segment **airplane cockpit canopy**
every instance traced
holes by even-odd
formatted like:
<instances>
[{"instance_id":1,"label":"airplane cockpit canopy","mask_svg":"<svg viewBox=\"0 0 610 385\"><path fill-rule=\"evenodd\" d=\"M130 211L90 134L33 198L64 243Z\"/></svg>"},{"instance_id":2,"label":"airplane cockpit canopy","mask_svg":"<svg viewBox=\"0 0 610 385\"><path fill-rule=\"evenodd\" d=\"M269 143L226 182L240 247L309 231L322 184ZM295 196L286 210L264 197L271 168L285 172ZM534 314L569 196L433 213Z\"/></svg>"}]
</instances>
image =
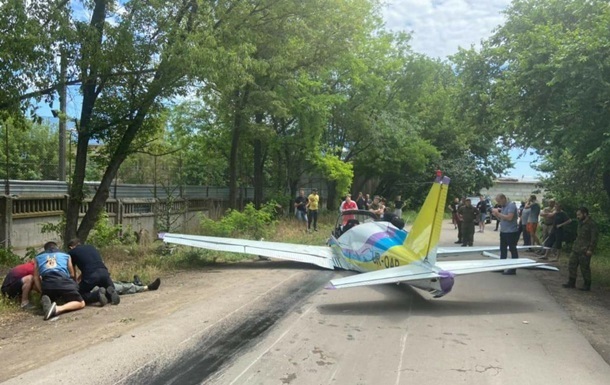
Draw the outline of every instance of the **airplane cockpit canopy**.
<instances>
[{"instance_id":1,"label":"airplane cockpit canopy","mask_svg":"<svg viewBox=\"0 0 610 385\"><path fill-rule=\"evenodd\" d=\"M337 220L333 234L337 238L344 233L354 227L360 224L365 223L374 222L378 219L375 214L369 211L365 210L346 210L340 214Z\"/></svg>"}]
</instances>

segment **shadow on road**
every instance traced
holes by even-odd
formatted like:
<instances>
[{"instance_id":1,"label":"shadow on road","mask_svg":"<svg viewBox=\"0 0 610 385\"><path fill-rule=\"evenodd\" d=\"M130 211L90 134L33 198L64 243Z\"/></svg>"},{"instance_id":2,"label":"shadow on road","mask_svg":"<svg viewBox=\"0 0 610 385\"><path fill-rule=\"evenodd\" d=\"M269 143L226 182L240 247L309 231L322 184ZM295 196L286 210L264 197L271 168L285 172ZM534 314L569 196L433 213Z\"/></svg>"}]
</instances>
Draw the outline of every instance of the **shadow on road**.
<instances>
[{"instance_id":1,"label":"shadow on road","mask_svg":"<svg viewBox=\"0 0 610 385\"><path fill-rule=\"evenodd\" d=\"M385 299L369 301L357 301L322 305L318 307L319 313L327 315L337 315L344 314L369 316L370 315L382 315L394 316L398 315L411 316L423 315L427 316L438 317L477 315L510 314L528 313L536 310L535 305L517 300L497 298L492 299L482 298L478 300L471 301L455 300L450 297L435 299L428 294L407 285L380 285L368 287L387 295Z\"/></svg>"}]
</instances>

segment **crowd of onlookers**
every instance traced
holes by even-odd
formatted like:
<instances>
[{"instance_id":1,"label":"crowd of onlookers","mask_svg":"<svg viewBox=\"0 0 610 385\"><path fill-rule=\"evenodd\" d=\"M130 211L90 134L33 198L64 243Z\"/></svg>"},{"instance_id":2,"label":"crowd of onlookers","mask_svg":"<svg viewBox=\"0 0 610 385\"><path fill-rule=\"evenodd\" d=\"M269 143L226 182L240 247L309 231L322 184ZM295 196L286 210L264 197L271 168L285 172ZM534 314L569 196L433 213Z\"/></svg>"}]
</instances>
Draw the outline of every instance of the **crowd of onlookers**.
<instances>
[{"instance_id":1,"label":"crowd of onlookers","mask_svg":"<svg viewBox=\"0 0 610 385\"><path fill-rule=\"evenodd\" d=\"M500 244L501 258L507 258L507 249L511 251L511 258L518 258L517 246L521 238L524 246L533 246L527 250L537 253L541 261L558 262L566 239L565 227L574 221L563 210L561 204L552 199L548 200L545 208L539 203L536 196L532 195L517 206L515 202L510 201L504 194L498 194L491 214L496 223L494 231L500 230ZM562 286L574 289L579 267L582 274L584 283L581 289L587 291L591 289L591 278L590 261L597 245L598 233L597 227L586 207L580 207L576 212L576 220L578 224L577 234L569 258L569 281ZM482 196L476 206L472 206L470 198L456 198L448 207L452 214L452 221L458 232L458 240L454 243L472 247L475 223L479 224L479 232L484 232L486 218L491 200ZM516 274L515 269L503 272L508 275Z\"/></svg>"},{"instance_id":2,"label":"crowd of onlookers","mask_svg":"<svg viewBox=\"0 0 610 385\"><path fill-rule=\"evenodd\" d=\"M351 210L365 210L371 212L378 219L386 220L390 222L396 218L401 220L404 202L399 194L389 206L386 198L376 195L371 199L370 194L364 194L360 192L355 200L353 200L351 194L346 194L339 207L340 212ZM307 224L307 231L317 231L317 224L319 204L319 197L317 189L313 188L308 196L305 196L305 189L299 189L299 195L294 201L295 216L298 220Z\"/></svg>"}]
</instances>

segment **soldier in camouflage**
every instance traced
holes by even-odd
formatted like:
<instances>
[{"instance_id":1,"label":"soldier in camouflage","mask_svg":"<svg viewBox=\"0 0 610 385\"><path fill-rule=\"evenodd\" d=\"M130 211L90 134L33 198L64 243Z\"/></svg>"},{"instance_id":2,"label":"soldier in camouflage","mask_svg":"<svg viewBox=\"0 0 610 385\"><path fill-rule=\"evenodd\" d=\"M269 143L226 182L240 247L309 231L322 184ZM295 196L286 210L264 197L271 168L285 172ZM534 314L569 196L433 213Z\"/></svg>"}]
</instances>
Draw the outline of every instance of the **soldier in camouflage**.
<instances>
[{"instance_id":1,"label":"soldier in camouflage","mask_svg":"<svg viewBox=\"0 0 610 385\"><path fill-rule=\"evenodd\" d=\"M598 238L598 231L595 223L590 216L587 208L582 207L577 210L576 214L578 221L577 237L573 245L569 261L569 281L562 286L566 288L575 288L578 267L580 266L581 272L583 276L584 284L580 290L586 291L590 291L591 287L591 275L590 264L591 258L596 246Z\"/></svg>"}]
</instances>

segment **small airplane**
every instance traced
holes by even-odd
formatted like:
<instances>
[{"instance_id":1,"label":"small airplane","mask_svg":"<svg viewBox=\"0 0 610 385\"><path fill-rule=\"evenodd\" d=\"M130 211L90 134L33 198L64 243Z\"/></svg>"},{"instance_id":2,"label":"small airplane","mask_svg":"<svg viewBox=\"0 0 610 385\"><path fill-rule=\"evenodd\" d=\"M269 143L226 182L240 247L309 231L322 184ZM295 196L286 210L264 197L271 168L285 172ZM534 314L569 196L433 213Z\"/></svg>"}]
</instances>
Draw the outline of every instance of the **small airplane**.
<instances>
[{"instance_id":1,"label":"small airplane","mask_svg":"<svg viewBox=\"0 0 610 385\"><path fill-rule=\"evenodd\" d=\"M429 292L437 299L452 291L455 276L469 274L520 268L540 268L557 271L557 268L525 258L446 261L437 261L437 256L442 256L481 252L498 251L500 247L438 247L448 187L451 179L438 173L431 189L412 227L409 232L388 221L379 221L372 212L361 210L344 211L340 216L328 242L328 246L318 246L228 238L166 233L162 236L164 242L220 251L242 253L312 264L328 269L338 268L357 272L362 274L331 280L329 289L393 283L404 283ZM485 254L496 258L500 256Z\"/></svg>"}]
</instances>

